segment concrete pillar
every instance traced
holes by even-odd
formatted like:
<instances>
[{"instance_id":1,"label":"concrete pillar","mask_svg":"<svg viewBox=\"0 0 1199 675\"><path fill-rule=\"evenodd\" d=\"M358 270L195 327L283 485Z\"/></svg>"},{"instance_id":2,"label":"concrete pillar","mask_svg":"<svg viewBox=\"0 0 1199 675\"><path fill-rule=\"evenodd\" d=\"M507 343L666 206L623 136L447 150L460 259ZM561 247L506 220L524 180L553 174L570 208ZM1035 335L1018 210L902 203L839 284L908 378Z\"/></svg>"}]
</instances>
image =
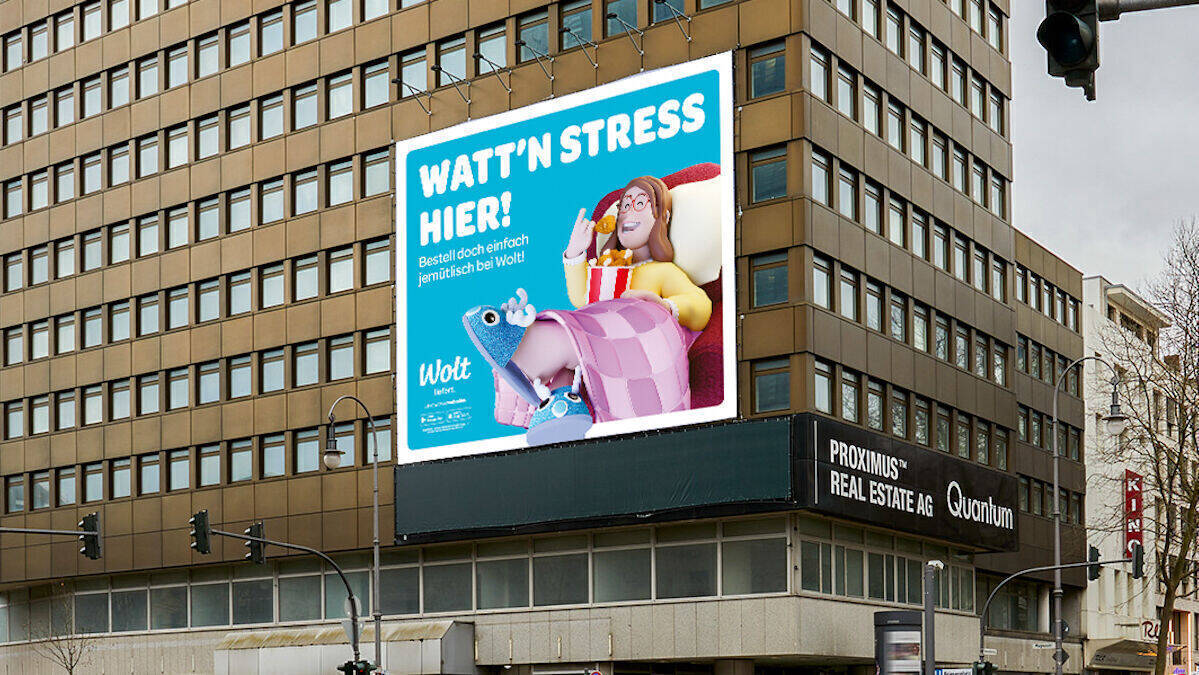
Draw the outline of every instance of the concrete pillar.
<instances>
[{"instance_id":1,"label":"concrete pillar","mask_svg":"<svg viewBox=\"0 0 1199 675\"><path fill-rule=\"evenodd\" d=\"M714 675L754 675L754 663L752 659L721 659L714 662Z\"/></svg>"}]
</instances>

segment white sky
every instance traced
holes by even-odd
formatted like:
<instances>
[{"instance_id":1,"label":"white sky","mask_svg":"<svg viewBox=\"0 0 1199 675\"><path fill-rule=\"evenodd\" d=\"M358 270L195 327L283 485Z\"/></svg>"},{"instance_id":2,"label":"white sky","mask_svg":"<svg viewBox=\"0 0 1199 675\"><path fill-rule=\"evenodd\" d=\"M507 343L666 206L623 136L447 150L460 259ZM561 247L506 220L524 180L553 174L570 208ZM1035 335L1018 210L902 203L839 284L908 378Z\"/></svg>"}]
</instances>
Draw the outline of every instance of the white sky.
<instances>
[{"instance_id":1,"label":"white sky","mask_svg":"<svg viewBox=\"0 0 1199 675\"><path fill-rule=\"evenodd\" d=\"M1097 101L1087 103L1081 89L1065 87L1064 81L1047 75L1045 54L1034 34L1045 13L1041 0L1013 0L1009 35L1014 82L1011 122L1014 162L1012 224L1088 275L1102 274L1114 282L1137 286L1157 271L1174 222L1199 215L1199 47L1199 6L1124 14L1118 21L1100 23L1100 68L1097 74Z\"/></svg>"}]
</instances>

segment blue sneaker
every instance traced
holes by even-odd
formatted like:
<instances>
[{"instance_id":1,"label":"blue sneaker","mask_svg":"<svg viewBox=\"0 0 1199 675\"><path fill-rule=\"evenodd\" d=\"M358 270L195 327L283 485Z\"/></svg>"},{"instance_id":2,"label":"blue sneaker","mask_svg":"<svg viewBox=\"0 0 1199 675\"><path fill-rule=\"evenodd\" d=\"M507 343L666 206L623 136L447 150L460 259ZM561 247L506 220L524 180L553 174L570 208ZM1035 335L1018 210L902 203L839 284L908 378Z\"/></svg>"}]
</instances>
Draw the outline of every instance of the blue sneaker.
<instances>
[{"instance_id":1,"label":"blue sneaker","mask_svg":"<svg viewBox=\"0 0 1199 675\"><path fill-rule=\"evenodd\" d=\"M583 438L593 423L592 415L586 403L572 386L563 386L555 389L538 405L531 418L526 438L530 446L579 440Z\"/></svg>"},{"instance_id":2,"label":"blue sneaker","mask_svg":"<svg viewBox=\"0 0 1199 675\"><path fill-rule=\"evenodd\" d=\"M463 315L463 325L474 346L493 369L524 399L533 406L537 406L541 401L529 378L511 361L528 326L536 319L536 309L527 302L527 295L523 289L517 289L517 296L497 308L493 306L476 306Z\"/></svg>"}]
</instances>

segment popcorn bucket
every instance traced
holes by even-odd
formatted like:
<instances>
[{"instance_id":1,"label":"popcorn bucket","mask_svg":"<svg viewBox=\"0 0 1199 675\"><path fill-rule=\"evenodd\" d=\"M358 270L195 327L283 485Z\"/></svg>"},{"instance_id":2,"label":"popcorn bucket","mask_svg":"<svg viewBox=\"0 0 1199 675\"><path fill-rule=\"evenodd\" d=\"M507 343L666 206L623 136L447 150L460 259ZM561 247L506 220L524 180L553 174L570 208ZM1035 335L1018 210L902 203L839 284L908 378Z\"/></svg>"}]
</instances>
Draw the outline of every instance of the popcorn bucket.
<instances>
[{"instance_id":1,"label":"popcorn bucket","mask_svg":"<svg viewBox=\"0 0 1199 675\"><path fill-rule=\"evenodd\" d=\"M603 266L589 263L587 276L588 290L588 303L618 298L628 289L632 266Z\"/></svg>"}]
</instances>

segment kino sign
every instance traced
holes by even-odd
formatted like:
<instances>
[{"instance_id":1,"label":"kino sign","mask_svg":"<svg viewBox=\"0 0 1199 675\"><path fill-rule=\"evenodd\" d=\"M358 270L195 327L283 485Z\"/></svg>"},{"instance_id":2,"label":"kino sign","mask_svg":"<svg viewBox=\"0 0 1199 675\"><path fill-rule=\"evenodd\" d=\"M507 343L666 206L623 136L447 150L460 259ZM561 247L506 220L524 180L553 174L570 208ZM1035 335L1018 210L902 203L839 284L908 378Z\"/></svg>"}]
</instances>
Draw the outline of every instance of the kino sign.
<instances>
[{"instance_id":1,"label":"kino sign","mask_svg":"<svg viewBox=\"0 0 1199 675\"><path fill-rule=\"evenodd\" d=\"M808 414L798 416L793 431L803 477L804 505L813 510L866 522L881 523L907 532L995 550L1013 550L1017 547L1016 514L1017 482L1011 475L885 436Z\"/></svg>"}]
</instances>

